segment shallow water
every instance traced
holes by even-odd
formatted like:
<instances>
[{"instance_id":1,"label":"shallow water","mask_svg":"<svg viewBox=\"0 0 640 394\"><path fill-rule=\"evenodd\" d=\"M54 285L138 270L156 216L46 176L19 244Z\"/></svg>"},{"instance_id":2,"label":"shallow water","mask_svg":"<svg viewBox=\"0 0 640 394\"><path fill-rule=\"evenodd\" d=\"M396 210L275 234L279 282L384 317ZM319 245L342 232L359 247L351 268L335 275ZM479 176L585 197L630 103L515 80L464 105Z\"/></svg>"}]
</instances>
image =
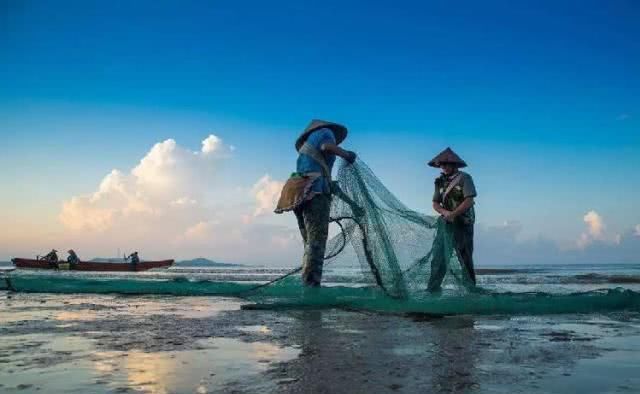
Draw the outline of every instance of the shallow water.
<instances>
[{"instance_id":1,"label":"shallow water","mask_svg":"<svg viewBox=\"0 0 640 394\"><path fill-rule=\"evenodd\" d=\"M408 300L393 300L361 278L358 270L328 269L324 288L305 292L297 275L255 292L255 286L285 273L290 269L257 268L223 269L182 268L138 273L100 273L15 270L9 274L9 285L17 291L0 291L0 391L29 393L50 392L100 393L105 392L140 392L157 393L184 392L425 392L560 393L638 392L640 318L639 266L598 266L542 267L507 267L479 272L480 292L465 295L449 287L439 297L416 293Z\"/></svg>"},{"instance_id":2,"label":"shallow water","mask_svg":"<svg viewBox=\"0 0 640 394\"><path fill-rule=\"evenodd\" d=\"M182 296L232 296L255 302L258 308L288 309L327 308L336 307L392 313L415 312L429 314L483 314L532 315L621 311L640 311L640 265L603 265L599 266L529 267L502 267L495 269L479 270L479 291L470 293L451 288L436 296L422 292L414 293L407 299L393 299L368 284L356 269L327 269L324 288L305 291L296 275L266 287L256 289L257 285L278 277L290 270L282 268L177 268L139 273L99 273L35 270L17 270L7 274L8 280L0 281L0 286L21 292L120 294L148 294Z\"/></svg>"},{"instance_id":3,"label":"shallow water","mask_svg":"<svg viewBox=\"0 0 640 394\"><path fill-rule=\"evenodd\" d=\"M71 392L75 393L134 392L154 393L283 392L333 392L337 393L410 392L566 393L638 392L640 313L627 311L600 313L531 316L457 316L438 318L416 314L409 316L322 308L318 310L241 310L248 302L237 298L148 295L17 293L0 291L0 392L41 393Z\"/></svg>"}]
</instances>

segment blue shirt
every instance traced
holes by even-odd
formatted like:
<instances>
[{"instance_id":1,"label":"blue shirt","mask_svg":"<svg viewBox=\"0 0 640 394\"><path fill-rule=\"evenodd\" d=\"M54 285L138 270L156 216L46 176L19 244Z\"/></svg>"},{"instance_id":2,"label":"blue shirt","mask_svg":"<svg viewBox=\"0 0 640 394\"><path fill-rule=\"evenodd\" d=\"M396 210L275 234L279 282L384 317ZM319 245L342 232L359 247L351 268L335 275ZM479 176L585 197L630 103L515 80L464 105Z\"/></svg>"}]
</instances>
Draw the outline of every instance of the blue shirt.
<instances>
[{"instance_id":1,"label":"blue shirt","mask_svg":"<svg viewBox=\"0 0 640 394\"><path fill-rule=\"evenodd\" d=\"M332 131L327 128L321 128L311 133L305 141L320 151L323 144L328 143L336 144L336 140ZM312 158L305 154L300 154L297 160L297 172L302 173L318 172L322 174L322 167ZM328 180L323 175L314 181L311 188L312 192L330 194L330 186ZM331 172L336 158L335 155L327 153L323 153L324 159Z\"/></svg>"}]
</instances>

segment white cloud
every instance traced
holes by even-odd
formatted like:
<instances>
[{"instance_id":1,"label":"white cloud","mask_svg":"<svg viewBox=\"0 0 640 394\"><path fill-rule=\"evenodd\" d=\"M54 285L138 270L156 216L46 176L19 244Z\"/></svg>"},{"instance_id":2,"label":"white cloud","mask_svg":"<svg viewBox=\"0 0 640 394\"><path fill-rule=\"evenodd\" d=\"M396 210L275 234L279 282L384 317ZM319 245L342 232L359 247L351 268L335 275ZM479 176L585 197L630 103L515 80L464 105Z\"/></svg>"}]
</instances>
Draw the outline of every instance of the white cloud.
<instances>
[{"instance_id":1,"label":"white cloud","mask_svg":"<svg viewBox=\"0 0 640 394\"><path fill-rule=\"evenodd\" d=\"M284 182L273 180L267 173L252 187L251 192L252 195L255 200L256 206L252 216L256 217L262 215L273 213L280 195Z\"/></svg>"},{"instance_id":2,"label":"white cloud","mask_svg":"<svg viewBox=\"0 0 640 394\"><path fill-rule=\"evenodd\" d=\"M192 240L205 241L212 238L214 235L214 228L220 222L214 221L200 221L194 225L187 228L184 233L184 240Z\"/></svg>"},{"instance_id":3,"label":"white cloud","mask_svg":"<svg viewBox=\"0 0 640 394\"><path fill-rule=\"evenodd\" d=\"M188 198L190 197L183 196L171 202L171 205L178 206L188 206L197 204L197 201L194 199Z\"/></svg>"},{"instance_id":4,"label":"white cloud","mask_svg":"<svg viewBox=\"0 0 640 394\"><path fill-rule=\"evenodd\" d=\"M72 197L63 203L59 218L65 229L65 237L73 239L73 247L91 255L102 254L112 255L117 248L141 250L148 257L183 257L206 256L229 261L266 263L277 261L285 265L295 262L301 251L300 237L293 218L284 214L278 217L272 213L283 183L265 175L251 186L223 184L216 175L223 167L221 163L231 158L232 149L217 136L211 135L202 141L201 149L197 151L190 150L169 139L155 144L133 169L127 172L115 170L107 174L93 193Z\"/></svg>"},{"instance_id":5,"label":"white cloud","mask_svg":"<svg viewBox=\"0 0 640 394\"><path fill-rule=\"evenodd\" d=\"M584 216L583 221L587 224L589 233L592 237L597 238L601 238L604 228L602 217L595 211L591 210Z\"/></svg>"},{"instance_id":6,"label":"white cloud","mask_svg":"<svg viewBox=\"0 0 640 394\"><path fill-rule=\"evenodd\" d=\"M202 146L201 150L203 154L212 154L216 152L220 152L221 149L223 149L223 144L221 139L215 135L211 134L206 139L202 141ZM229 150L234 150L231 146Z\"/></svg>"},{"instance_id":7,"label":"white cloud","mask_svg":"<svg viewBox=\"0 0 640 394\"><path fill-rule=\"evenodd\" d=\"M154 145L136 167L132 169L130 176L140 192L151 198L157 197L163 200L169 198L174 200L185 196L192 197L200 195L207 186L209 179L214 176L220 161L229 157L229 151L220 138L210 134L202 143L202 149L198 151L192 151L178 145L174 139L168 139Z\"/></svg>"},{"instance_id":8,"label":"white cloud","mask_svg":"<svg viewBox=\"0 0 640 394\"><path fill-rule=\"evenodd\" d=\"M640 237L640 224L637 224L634 229L634 234L636 237Z\"/></svg>"},{"instance_id":9,"label":"white cloud","mask_svg":"<svg viewBox=\"0 0 640 394\"><path fill-rule=\"evenodd\" d=\"M603 220L600 214L593 210L587 212L583 218L583 220L587 226L586 232L582 233L580 237L577 242L578 246L581 248L585 247L595 240L603 240L605 227Z\"/></svg>"},{"instance_id":10,"label":"white cloud","mask_svg":"<svg viewBox=\"0 0 640 394\"><path fill-rule=\"evenodd\" d=\"M148 222L149 217L159 217L170 215L171 210L187 206L197 206L209 184L209 180L214 176L218 160L225 156L217 154L225 151L222 140L210 134L203 142L203 150L196 152L178 146L175 140L171 139L155 144L133 169L127 174L115 169L102 180L96 192L86 195L73 197L64 203L59 219L66 228L73 230L105 231L119 224L126 223L130 226L136 226L143 221Z\"/></svg>"}]
</instances>

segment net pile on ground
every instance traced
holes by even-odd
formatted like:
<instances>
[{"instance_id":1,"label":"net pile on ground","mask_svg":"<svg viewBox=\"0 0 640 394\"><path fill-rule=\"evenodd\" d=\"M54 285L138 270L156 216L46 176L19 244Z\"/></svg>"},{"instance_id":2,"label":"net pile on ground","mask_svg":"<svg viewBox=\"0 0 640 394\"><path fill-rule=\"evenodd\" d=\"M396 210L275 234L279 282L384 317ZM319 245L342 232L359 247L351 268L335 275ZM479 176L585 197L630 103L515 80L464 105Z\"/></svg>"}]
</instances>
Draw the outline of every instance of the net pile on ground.
<instances>
[{"instance_id":1,"label":"net pile on ground","mask_svg":"<svg viewBox=\"0 0 640 394\"><path fill-rule=\"evenodd\" d=\"M328 241L326 254L331 257L325 261L325 266L338 267L347 267L358 261L361 271L368 281L379 286L388 295L395 298L408 298L416 294L423 294L427 287L433 269L446 269L445 285L452 284L461 289L466 288L469 282L466 274L462 269L453 247L453 241L450 229L441 218L430 216L411 210L394 196L362 161L358 161L352 165L341 163L336 180L338 188L332 202L331 216L340 226L342 230Z\"/></svg>"}]
</instances>

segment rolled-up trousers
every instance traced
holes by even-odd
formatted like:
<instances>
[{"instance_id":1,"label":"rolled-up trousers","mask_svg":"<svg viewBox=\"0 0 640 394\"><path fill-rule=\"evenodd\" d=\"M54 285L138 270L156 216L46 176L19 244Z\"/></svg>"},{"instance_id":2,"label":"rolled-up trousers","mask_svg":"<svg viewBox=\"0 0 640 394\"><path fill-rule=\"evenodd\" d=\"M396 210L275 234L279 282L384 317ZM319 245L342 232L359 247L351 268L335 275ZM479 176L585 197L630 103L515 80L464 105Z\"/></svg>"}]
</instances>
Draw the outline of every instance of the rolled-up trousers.
<instances>
[{"instance_id":1,"label":"rolled-up trousers","mask_svg":"<svg viewBox=\"0 0 640 394\"><path fill-rule=\"evenodd\" d=\"M318 194L298 208L294 210L298 223L299 228L304 242L304 248L302 278L303 284L307 286L320 286L321 283L324 259L329 227L331 195Z\"/></svg>"}]
</instances>

